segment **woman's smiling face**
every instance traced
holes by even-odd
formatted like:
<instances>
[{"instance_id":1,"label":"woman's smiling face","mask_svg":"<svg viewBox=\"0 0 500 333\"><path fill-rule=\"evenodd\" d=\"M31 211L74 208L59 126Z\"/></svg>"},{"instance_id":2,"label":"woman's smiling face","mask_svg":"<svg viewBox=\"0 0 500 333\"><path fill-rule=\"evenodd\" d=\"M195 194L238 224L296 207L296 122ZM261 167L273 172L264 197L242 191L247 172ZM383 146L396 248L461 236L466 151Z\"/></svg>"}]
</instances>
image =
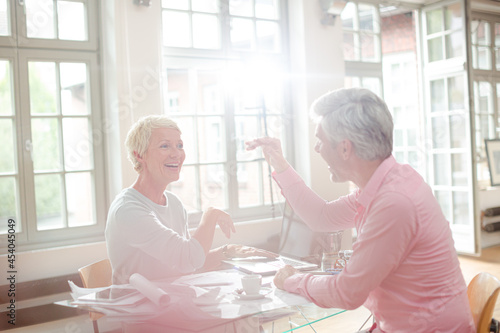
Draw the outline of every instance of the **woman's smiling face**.
<instances>
[{"instance_id":1,"label":"woman's smiling face","mask_svg":"<svg viewBox=\"0 0 500 333\"><path fill-rule=\"evenodd\" d=\"M142 172L145 172L150 175L152 180L160 184L168 185L170 183L179 179L181 168L185 159L185 152L183 148L183 143L181 139L181 134L178 130L170 128L154 128L151 134L148 148L141 161L143 166Z\"/></svg>"}]
</instances>

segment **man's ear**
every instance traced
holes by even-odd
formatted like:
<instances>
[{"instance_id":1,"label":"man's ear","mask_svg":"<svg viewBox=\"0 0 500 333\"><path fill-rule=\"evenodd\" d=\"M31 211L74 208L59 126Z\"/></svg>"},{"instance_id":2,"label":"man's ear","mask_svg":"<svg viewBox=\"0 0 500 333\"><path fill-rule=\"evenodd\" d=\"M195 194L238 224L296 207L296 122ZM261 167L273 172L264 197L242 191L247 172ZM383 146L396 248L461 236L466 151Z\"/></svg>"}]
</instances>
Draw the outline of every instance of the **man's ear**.
<instances>
[{"instance_id":1,"label":"man's ear","mask_svg":"<svg viewBox=\"0 0 500 333\"><path fill-rule=\"evenodd\" d=\"M347 139L344 139L341 144L342 146L342 156L344 160L347 160L353 152L353 146L351 141Z\"/></svg>"}]
</instances>

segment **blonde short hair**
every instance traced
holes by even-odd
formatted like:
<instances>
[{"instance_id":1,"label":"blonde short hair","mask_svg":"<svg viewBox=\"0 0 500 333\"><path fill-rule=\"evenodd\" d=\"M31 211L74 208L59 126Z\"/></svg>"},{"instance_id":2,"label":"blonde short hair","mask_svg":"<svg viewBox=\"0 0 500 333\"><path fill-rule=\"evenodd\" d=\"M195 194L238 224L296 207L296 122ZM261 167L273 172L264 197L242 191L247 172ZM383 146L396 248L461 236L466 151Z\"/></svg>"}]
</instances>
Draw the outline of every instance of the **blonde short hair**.
<instances>
[{"instance_id":1,"label":"blonde short hair","mask_svg":"<svg viewBox=\"0 0 500 333\"><path fill-rule=\"evenodd\" d=\"M134 153L138 154L139 156L143 156L146 152L149 146L151 136L153 129L160 128L170 128L181 131L177 124L171 119L163 115L150 115L140 118L137 122L133 124L126 137L125 144L128 154L128 158L131 162L135 171L140 172L142 169L142 165L137 159Z\"/></svg>"}]
</instances>

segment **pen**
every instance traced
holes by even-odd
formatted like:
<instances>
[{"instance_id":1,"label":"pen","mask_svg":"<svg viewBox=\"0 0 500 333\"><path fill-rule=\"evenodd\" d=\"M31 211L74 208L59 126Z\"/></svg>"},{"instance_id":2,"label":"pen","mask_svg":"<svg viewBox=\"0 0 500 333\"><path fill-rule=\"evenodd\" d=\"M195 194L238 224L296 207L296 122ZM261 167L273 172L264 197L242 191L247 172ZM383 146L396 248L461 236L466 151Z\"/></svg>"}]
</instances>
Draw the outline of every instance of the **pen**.
<instances>
[{"instance_id":1,"label":"pen","mask_svg":"<svg viewBox=\"0 0 500 333\"><path fill-rule=\"evenodd\" d=\"M207 283L193 284L193 286L200 287L206 287L221 286L230 285L233 283L231 282L226 281L224 282L219 282Z\"/></svg>"}]
</instances>

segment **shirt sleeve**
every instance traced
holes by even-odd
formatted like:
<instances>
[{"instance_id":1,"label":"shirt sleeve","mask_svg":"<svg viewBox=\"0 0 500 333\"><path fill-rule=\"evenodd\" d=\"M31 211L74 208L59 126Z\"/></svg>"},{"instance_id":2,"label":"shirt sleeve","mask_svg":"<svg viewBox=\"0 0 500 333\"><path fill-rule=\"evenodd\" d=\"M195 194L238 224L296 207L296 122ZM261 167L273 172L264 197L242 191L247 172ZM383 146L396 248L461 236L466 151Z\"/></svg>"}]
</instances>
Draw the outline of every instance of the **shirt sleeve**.
<instances>
[{"instance_id":1,"label":"shirt sleeve","mask_svg":"<svg viewBox=\"0 0 500 333\"><path fill-rule=\"evenodd\" d=\"M305 184L305 183L293 168L290 167L286 170L278 174L273 172L273 177L281 189L283 195L287 200L297 215L301 217L304 221L313 231L324 232L354 228L354 217L356 213L355 193L340 198L332 202L328 202L323 199Z\"/></svg>"},{"instance_id":2,"label":"shirt sleeve","mask_svg":"<svg viewBox=\"0 0 500 333\"><path fill-rule=\"evenodd\" d=\"M130 203L125 206L120 207L116 213L116 220L120 222L120 232L124 242L167 265L172 269L184 273L189 273L203 266L205 259L205 253L200 243L194 238L190 238L188 233L184 236L163 224L154 213L144 207L139 203ZM171 214L172 218L181 218L185 215L179 211L178 214ZM186 223L186 221L179 221L178 223Z\"/></svg>"},{"instance_id":3,"label":"shirt sleeve","mask_svg":"<svg viewBox=\"0 0 500 333\"><path fill-rule=\"evenodd\" d=\"M297 274L286 279L284 285L285 290L303 295L321 307L337 307L347 309L354 309L364 304L368 297L376 288L382 284L387 276L395 271L414 245L413 238L417 231L415 209L410 199L395 193L388 193L376 199L372 204L368 217L362 226L357 239L353 246L353 254L348 264L342 272L334 276L315 276L308 274Z\"/></svg>"}]
</instances>

